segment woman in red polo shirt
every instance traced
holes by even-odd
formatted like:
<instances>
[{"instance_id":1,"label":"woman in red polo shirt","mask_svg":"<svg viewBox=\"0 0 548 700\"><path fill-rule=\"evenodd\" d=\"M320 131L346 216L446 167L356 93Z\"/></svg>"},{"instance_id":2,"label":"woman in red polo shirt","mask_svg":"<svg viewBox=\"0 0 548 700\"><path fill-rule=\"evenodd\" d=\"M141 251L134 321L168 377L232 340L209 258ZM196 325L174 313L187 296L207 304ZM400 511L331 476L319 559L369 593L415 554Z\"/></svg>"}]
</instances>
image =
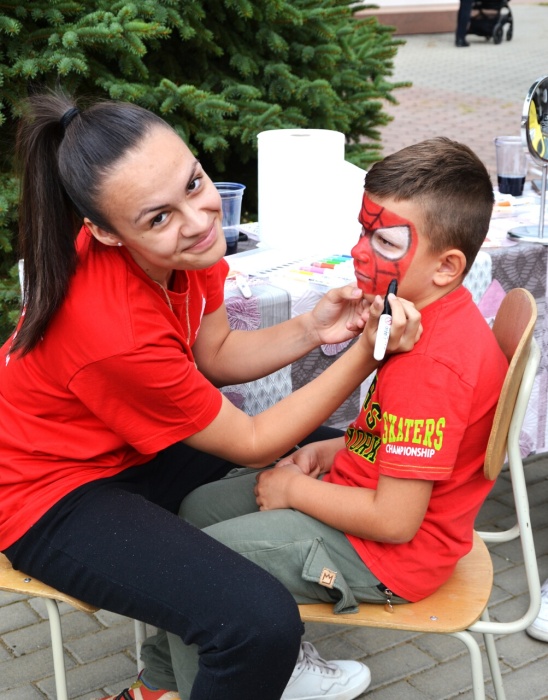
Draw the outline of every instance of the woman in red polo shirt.
<instances>
[{"instance_id":1,"label":"woman in red polo shirt","mask_svg":"<svg viewBox=\"0 0 548 700\"><path fill-rule=\"evenodd\" d=\"M152 113L127 103L101 102L80 111L69 97L58 92L31 97L19 131L18 151L22 165L22 201L20 213L20 251L25 263L24 308L18 327L0 351L0 547L15 566L57 588L97 606L164 628L201 647L202 659L191 697L228 700L279 699L298 656L301 625L293 599L273 577L176 517L181 499L197 486L224 476L235 464L260 468L277 458L320 425L374 368L372 349L376 321L383 308L379 297L369 310L372 321L356 343L320 377L260 415L249 417L224 398L217 387L256 379L286 365L322 343L339 342L361 333L368 311L357 288L334 290L311 312L269 329L231 333L222 296L227 267L219 195L197 160L173 129ZM410 349L420 324L413 306L394 299L391 348ZM142 686L141 697L159 698L163 696Z\"/></svg>"}]
</instances>

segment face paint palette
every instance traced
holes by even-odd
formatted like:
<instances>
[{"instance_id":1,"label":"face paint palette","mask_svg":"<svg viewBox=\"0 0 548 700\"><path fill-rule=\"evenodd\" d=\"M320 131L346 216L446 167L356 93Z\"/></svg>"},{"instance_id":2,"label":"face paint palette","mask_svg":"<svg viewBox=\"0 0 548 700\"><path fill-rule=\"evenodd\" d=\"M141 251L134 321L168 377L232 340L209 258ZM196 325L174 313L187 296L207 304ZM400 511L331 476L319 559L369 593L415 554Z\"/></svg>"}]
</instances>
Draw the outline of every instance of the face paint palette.
<instances>
[{"instance_id":1,"label":"face paint palette","mask_svg":"<svg viewBox=\"0 0 548 700\"><path fill-rule=\"evenodd\" d=\"M340 287L355 281L354 266L351 255L331 256L312 261L309 265L302 265L295 273L308 275L308 282L311 287L319 291L326 291L331 288Z\"/></svg>"},{"instance_id":2,"label":"face paint palette","mask_svg":"<svg viewBox=\"0 0 548 700\"><path fill-rule=\"evenodd\" d=\"M254 254L231 256L231 258L238 257L237 263L239 271L243 271L251 276L267 279L273 283L277 282L280 286L307 285L319 291L324 292L331 288L339 287L355 281L354 268L352 256L340 254L332 255L321 255L301 257L291 259L283 251L263 250Z\"/></svg>"},{"instance_id":3,"label":"face paint palette","mask_svg":"<svg viewBox=\"0 0 548 700\"><path fill-rule=\"evenodd\" d=\"M318 291L324 292L331 288L339 287L355 281L353 261L350 255L332 255L334 256L317 257L312 259L306 258L290 263L282 268L272 270L268 273L268 277L271 282L288 283L305 283Z\"/></svg>"}]
</instances>

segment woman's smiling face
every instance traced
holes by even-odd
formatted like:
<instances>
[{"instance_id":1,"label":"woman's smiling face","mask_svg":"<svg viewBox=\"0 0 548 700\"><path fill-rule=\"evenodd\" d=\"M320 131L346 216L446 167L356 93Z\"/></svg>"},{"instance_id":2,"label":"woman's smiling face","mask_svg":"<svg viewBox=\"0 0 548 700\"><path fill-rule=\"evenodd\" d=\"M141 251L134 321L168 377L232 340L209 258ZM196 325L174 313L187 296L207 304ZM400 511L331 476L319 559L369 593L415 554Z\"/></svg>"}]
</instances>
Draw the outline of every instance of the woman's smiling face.
<instances>
[{"instance_id":1,"label":"woman's smiling face","mask_svg":"<svg viewBox=\"0 0 548 700\"><path fill-rule=\"evenodd\" d=\"M169 128L158 126L152 129L136 147L127 153L103 179L100 196L101 209L112 228L108 233L86 220L87 226L97 238L107 245L122 243L139 266L154 280L166 285L173 270L205 269L215 263L225 254L226 245L222 229L221 199L219 193L199 163L179 136Z\"/></svg>"}]
</instances>

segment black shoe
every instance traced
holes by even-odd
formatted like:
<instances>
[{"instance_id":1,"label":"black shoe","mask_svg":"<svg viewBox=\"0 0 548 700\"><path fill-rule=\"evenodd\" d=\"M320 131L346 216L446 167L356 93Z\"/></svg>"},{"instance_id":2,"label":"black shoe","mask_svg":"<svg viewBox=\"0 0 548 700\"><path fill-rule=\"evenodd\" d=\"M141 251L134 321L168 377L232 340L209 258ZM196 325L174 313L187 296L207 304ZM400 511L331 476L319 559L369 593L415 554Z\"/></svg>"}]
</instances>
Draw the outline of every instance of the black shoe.
<instances>
[{"instance_id":1,"label":"black shoe","mask_svg":"<svg viewBox=\"0 0 548 700\"><path fill-rule=\"evenodd\" d=\"M455 43L456 47L468 47L471 45L463 38L457 38Z\"/></svg>"}]
</instances>

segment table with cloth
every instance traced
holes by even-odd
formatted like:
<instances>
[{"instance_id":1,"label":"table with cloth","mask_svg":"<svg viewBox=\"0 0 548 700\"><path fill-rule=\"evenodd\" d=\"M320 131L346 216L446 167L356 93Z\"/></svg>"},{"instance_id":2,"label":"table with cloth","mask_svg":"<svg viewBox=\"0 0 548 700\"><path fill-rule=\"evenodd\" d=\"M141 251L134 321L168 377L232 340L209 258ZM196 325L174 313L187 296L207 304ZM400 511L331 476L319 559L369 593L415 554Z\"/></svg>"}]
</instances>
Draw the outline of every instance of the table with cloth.
<instances>
[{"instance_id":1,"label":"table with cloth","mask_svg":"<svg viewBox=\"0 0 548 700\"><path fill-rule=\"evenodd\" d=\"M545 312L547 292L548 260L548 246L536 243L514 242L506 238L506 231L513 226L538 221L538 207L519 204L495 208L489 234L474 266L465 282L486 319L491 322L505 293L516 287L524 287L532 293L537 303L539 316L535 334L541 348L542 358L521 437L523 456L548 450L547 404L548 400L548 326ZM320 292L307 285L283 285L278 277L274 284L263 278L250 278L249 283L253 293L251 299L244 299L233 280L226 280L226 301L231 327L250 329L268 326L311 309L321 296ZM345 350L347 343L339 346L324 346L316 349L300 360L264 379L244 385L224 388L224 392L238 405L251 415L261 411L317 376ZM329 424L344 429L357 415L367 381L331 417ZM237 258L230 255L227 259L233 268L238 269Z\"/></svg>"}]
</instances>

